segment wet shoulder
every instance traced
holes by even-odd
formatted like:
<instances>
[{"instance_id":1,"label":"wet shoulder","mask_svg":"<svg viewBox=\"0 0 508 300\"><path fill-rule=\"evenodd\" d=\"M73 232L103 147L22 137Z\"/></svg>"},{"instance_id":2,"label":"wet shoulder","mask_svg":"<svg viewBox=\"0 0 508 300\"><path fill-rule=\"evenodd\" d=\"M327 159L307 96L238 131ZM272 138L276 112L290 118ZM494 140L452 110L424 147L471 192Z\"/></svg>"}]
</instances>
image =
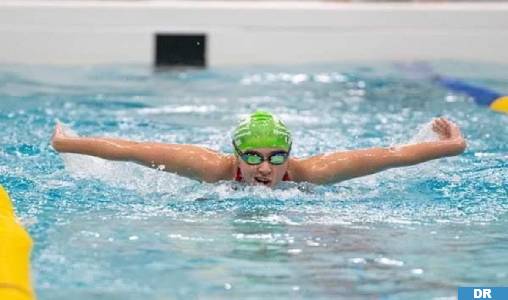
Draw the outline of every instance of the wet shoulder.
<instances>
[{"instance_id":1,"label":"wet shoulder","mask_svg":"<svg viewBox=\"0 0 508 300\"><path fill-rule=\"evenodd\" d=\"M298 158L289 158L288 161L288 171L287 171L292 181L298 182L303 181L304 173L305 170L303 169L302 160Z\"/></svg>"},{"instance_id":2,"label":"wet shoulder","mask_svg":"<svg viewBox=\"0 0 508 300\"><path fill-rule=\"evenodd\" d=\"M236 177L238 165L237 159L239 159L234 155L224 155L223 159L224 163L224 167L222 176L223 180L232 180Z\"/></svg>"}]
</instances>

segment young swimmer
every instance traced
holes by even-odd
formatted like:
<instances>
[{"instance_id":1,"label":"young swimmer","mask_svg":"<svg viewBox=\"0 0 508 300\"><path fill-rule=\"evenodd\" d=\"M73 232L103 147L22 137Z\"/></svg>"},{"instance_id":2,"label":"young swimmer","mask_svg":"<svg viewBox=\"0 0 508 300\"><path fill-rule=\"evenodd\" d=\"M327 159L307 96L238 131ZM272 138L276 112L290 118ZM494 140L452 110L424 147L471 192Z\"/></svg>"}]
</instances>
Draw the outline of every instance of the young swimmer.
<instances>
[{"instance_id":1,"label":"young swimmer","mask_svg":"<svg viewBox=\"0 0 508 300\"><path fill-rule=\"evenodd\" d=\"M234 180L256 185L275 186L281 181L308 182L319 184L334 183L357 177L371 174L394 167L408 166L443 157L458 155L465 150L466 144L458 127L453 123L443 118L438 118L433 121L432 128L439 136L440 140L385 148L375 148L327 153L301 159L290 157L292 140L290 132L284 123L268 112L257 111L241 122L234 131L232 142L234 155L223 154L203 147L185 144L167 144L148 142L136 142L119 139L69 136L64 133L60 124L57 124L52 140L53 148L59 152L75 153L95 156L110 160L135 162L149 167L156 168L182 176L207 182L217 182L223 180Z\"/></svg>"}]
</instances>

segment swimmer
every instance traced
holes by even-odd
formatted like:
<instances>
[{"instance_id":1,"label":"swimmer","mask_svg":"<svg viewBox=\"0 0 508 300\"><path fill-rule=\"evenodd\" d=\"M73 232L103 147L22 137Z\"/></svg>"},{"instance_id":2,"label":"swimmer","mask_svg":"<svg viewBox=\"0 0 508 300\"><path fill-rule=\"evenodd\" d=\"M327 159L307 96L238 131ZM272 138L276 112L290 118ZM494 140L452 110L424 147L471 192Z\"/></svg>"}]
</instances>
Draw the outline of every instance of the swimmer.
<instances>
[{"instance_id":1,"label":"swimmer","mask_svg":"<svg viewBox=\"0 0 508 300\"><path fill-rule=\"evenodd\" d=\"M74 153L94 156L109 160L133 162L153 168L159 169L193 179L212 183L225 180L236 180L251 185L261 185L273 187L282 181L307 182L318 184L329 184L375 173L391 168L408 166L439 158L461 154L467 146L459 128L453 123L443 118L437 118L432 123L432 130L439 136L439 140L384 148L375 148L335 152L317 155L306 158L295 158L290 155L292 143L292 138L290 132L283 122L269 112L257 111L241 122L234 131L232 139L234 154L229 155L199 146L186 144L168 144L149 142L137 142L112 138L76 137L65 134L61 125L57 123L52 140L52 146L56 151L64 153Z\"/></svg>"}]
</instances>

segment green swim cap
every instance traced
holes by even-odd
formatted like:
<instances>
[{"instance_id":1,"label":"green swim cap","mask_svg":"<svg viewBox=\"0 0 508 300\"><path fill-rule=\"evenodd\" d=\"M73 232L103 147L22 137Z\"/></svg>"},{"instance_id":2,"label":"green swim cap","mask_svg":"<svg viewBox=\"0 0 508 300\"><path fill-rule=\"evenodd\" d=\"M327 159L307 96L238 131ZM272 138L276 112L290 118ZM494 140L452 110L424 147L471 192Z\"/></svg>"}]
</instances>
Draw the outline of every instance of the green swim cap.
<instances>
[{"instance_id":1,"label":"green swim cap","mask_svg":"<svg viewBox=\"0 0 508 300\"><path fill-rule=\"evenodd\" d=\"M233 134L233 142L240 151L243 152L257 148L279 148L289 152L291 147L292 141L290 132L283 122L270 113L262 111L256 111L238 125Z\"/></svg>"}]
</instances>

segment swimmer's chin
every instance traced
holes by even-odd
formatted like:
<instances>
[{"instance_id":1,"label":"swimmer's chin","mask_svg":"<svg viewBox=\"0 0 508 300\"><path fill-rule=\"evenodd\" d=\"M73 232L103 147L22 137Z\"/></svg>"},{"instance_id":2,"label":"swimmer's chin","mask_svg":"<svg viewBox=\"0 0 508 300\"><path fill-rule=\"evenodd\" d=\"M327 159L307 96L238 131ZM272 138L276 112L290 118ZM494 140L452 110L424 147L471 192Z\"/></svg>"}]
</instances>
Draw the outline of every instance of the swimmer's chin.
<instances>
[{"instance_id":1,"label":"swimmer's chin","mask_svg":"<svg viewBox=\"0 0 508 300\"><path fill-rule=\"evenodd\" d=\"M271 188L275 186L273 180L269 179L257 178L253 178L251 182L249 182L249 185L257 186L261 186Z\"/></svg>"}]
</instances>

